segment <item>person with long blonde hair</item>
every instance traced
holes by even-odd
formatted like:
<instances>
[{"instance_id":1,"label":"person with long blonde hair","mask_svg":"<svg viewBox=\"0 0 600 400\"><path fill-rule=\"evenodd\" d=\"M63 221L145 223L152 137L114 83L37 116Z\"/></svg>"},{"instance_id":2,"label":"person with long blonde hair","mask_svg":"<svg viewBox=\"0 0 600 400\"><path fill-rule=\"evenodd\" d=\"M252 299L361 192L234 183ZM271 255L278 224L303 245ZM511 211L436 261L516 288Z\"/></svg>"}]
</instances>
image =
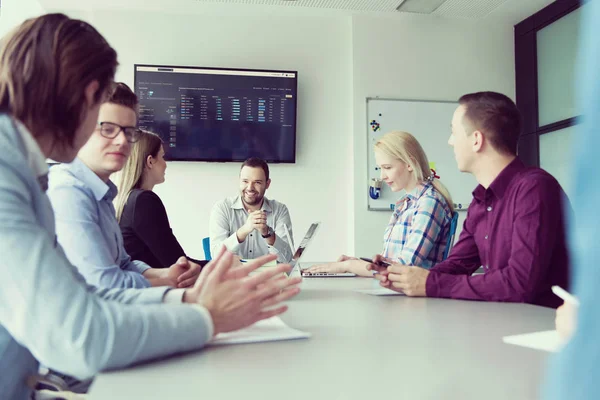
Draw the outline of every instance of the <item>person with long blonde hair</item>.
<instances>
[{"instance_id":1,"label":"person with long blonde hair","mask_svg":"<svg viewBox=\"0 0 600 400\"><path fill-rule=\"evenodd\" d=\"M430 269L410 264L394 264L384 268L377 264L378 254L367 269L378 272L375 276L382 286L409 296L444 298L467 300L528 303L548 307L558 307L563 301L551 291L554 284L569 289L569 252L565 232L567 213L563 214L559 210L568 210L570 205L562 188L554 177L542 169L528 166L516 155L522 130L522 115L513 100L501 93L486 91L466 94L460 98L451 123L452 128L448 143L452 147L459 171L473 174L478 182L458 241L447 259ZM482 267L485 274L473 274Z\"/></svg>"},{"instance_id":2,"label":"person with long blonde hair","mask_svg":"<svg viewBox=\"0 0 600 400\"><path fill-rule=\"evenodd\" d=\"M123 236L125 249L133 259L140 260L155 268L167 268L183 256L195 263L203 265L207 262L193 259L187 256L172 231L165 208L159 196L153 192L154 186L165 181L166 164L164 147L161 137L151 132L143 131L138 142L133 144L130 156L121 172L119 183L119 193L115 200L116 213Z\"/></svg>"},{"instance_id":3,"label":"person with long blonde hair","mask_svg":"<svg viewBox=\"0 0 600 400\"><path fill-rule=\"evenodd\" d=\"M396 131L385 134L374 146L375 158L381 172L381 178L393 192L405 191L406 192L398 201L384 234L384 246L381 255L390 261L429 268L442 261L449 233L453 210L453 204L450 194L429 165L428 159L422 147L414 136L407 132ZM354 257L342 255L337 262L314 266L305 271L309 273L331 272L329 273L351 272L361 276L372 276L372 272L367 269L367 262Z\"/></svg>"}]
</instances>

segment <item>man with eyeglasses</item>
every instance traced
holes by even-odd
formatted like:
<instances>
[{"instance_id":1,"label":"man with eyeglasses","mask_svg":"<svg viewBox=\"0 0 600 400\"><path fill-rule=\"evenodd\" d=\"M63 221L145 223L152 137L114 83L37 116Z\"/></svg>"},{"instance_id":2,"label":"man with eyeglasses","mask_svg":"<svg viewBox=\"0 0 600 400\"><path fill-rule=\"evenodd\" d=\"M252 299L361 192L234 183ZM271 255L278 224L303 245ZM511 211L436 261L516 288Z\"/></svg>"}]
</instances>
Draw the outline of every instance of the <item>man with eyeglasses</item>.
<instances>
[{"instance_id":1,"label":"man with eyeglasses","mask_svg":"<svg viewBox=\"0 0 600 400\"><path fill-rule=\"evenodd\" d=\"M73 162L52 167L49 176L49 196L55 213L57 238L71 263L76 266L89 284L103 288L143 288L151 286L167 286L183 288L193 286L200 272L200 266L182 257L171 267L164 269L155 269L140 261L132 260L124 249L122 234L116 219L113 202L118 190L109 178L123 168L130 153L131 145L139 139L141 133L136 127L137 121L138 101L136 96L127 85L118 82L107 102L101 106L96 129L88 141L81 149Z\"/></svg>"}]
</instances>

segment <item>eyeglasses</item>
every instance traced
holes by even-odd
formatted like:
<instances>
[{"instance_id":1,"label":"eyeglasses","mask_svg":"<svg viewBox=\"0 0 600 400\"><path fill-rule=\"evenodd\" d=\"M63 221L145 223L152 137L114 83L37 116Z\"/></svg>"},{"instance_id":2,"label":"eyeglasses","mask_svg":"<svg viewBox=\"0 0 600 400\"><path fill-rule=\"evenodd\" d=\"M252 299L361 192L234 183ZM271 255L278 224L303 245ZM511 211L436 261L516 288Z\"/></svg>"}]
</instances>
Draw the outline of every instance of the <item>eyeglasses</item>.
<instances>
[{"instance_id":1,"label":"eyeglasses","mask_svg":"<svg viewBox=\"0 0 600 400\"><path fill-rule=\"evenodd\" d=\"M133 143L137 142L140 138L142 134L141 130L135 127L126 127L116 124L109 122L99 122L97 128L102 136L109 139L113 139L118 136L122 130L126 139L129 143Z\"/></svg>"}]
</instances>

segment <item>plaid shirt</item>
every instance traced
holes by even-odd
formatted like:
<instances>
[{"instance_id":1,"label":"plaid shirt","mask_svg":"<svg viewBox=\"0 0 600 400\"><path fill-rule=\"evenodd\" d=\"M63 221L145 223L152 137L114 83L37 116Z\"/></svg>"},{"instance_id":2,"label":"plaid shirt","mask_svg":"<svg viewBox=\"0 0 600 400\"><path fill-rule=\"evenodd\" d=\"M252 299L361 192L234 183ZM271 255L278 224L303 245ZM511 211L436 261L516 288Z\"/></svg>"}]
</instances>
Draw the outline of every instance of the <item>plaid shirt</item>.
<instances>
[{"instance_id":1,"label":"plaid shirt","mask_svg":"<svg viewBox=\"0 0 600 400\"><path fill-rule=\"evenodd\" d=\"M452 213L444 197L434 189L432 184L428 182L418 186L399 200L384 235L384 250L382 255L405 265L413 265L429 269L442 260L449 233Z\"/></svg>"}]
</instances>

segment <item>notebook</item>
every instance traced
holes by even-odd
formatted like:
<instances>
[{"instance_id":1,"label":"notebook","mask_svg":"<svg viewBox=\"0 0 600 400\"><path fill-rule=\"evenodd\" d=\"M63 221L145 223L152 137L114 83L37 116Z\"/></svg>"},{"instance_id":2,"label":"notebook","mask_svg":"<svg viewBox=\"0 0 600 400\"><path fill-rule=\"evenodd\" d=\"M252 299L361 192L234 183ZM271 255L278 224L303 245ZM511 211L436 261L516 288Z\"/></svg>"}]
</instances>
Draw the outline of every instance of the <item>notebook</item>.
<instances>
[{"instance_id":1,"label":"notebook","mask_svg":"<svg viewBox=\"0 0 600 400\"><path fill-rule=\"evenodd\" d=\"M550 330L548 331L544 331L522 334L502 337L503 342L509 344L550 352L557 352L563 347L564 343L563 339L561 338L556 330Z\"/></svg>"},{"instance_id":2,"label":"notebook","mask_svg":"<svg viewBox=\"0 0 600 400\"><path fill-rule=\"evenodd\" d=\"M213 346L219 345L238 344L289 340L298 339L302 339L311 337L310 333L291 328L278 317L274 317L258 322L246 328L232 332L220 333L207 344Z\"/></svg>"}]
</instances>

